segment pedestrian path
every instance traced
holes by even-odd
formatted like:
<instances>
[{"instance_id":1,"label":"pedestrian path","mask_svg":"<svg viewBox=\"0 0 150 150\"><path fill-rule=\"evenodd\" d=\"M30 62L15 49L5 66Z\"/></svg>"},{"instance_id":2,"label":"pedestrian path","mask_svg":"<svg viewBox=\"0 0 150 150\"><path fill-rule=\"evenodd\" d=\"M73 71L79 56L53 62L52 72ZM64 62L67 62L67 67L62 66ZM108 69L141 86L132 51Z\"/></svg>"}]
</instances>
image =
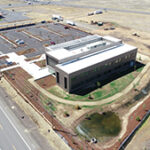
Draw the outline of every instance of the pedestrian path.
<instances>
[{"instance_id":1,"label":"pedestrian path","mask_svg":"<svg viewBox=\"0 0 150 150\"><path fill-rule=\"evenodd\" d=\"M60 102L66 104L74 105L87 106L101 105L112 102L113 101L128 93L134 86L135 85L139 82L140 85L140 80L145 77L145 75L149 74L150 72L150 61L144 68L140 74L135 78L133 82L122 91L108 98L102 100L96 101L87 101L89 102L81 101L77 101L67 100L59 97L49 92L43 88L38 85L34 80L33 78L29 79L29 81L33 86L39 90L45 95L55 101Z\"/></svg>"},{"instance_id":2,"label":"pedestrian path","mask_svg":"<svg viewBox=\"0 0 150 150\"><path fill-rule=\"evenodd\" d=\"M13 53L9 53L6 55L10 58L6 59L9 62L15 62L17 65L5 68L0 71L6 71L17 67L21 67L22 68L32 76L33 76L34 80L36 80L52 74L54 72L50 72L48 68L47 67L43 68L41 68L34 63L34 62L42 60L44 60L42 59L46 57L43 57L43 56L36 60L32 61L28 61L24 60L27 58L23 55L17 55L16 53L12 52Z\"/></svg>"}]
</instances>

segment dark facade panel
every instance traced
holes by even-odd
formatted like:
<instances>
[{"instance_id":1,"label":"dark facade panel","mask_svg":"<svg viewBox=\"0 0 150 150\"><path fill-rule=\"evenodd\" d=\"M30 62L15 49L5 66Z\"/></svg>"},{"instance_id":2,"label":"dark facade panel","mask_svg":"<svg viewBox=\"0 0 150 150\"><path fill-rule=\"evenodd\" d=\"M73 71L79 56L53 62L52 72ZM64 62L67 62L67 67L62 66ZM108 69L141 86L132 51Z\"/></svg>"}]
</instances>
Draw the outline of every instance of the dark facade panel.
<instances>
[{"instance_id":1,"label":"dark facade panel","mask_svg":"<svg viewBox=\"0 0 150 150\"><path fill-rule=\"evenodd\" d=\"M99 79L104 80L104 79L109 77L110 75L116 71L123 70L125 70L131 67L131 62L134 62L136 57L136 50L131 52L130 52L113 58L100 63L89 67L82 70L81 70L69 75L69 86L70 84L68 91L70 92L75 90L79 87L97 79Z\"/></svg>"},{"instance_id":2,"label":"dark facade panel","mask_svg":"<svg viewBox=\"0 0 150 150\"><path fill-rule=\"evenodd\" d=\"M65 73L62 69L61 71L57 66L53 67L55 68L57 84L66 91L68 92L72 92L79 89L80 88L84 87L87 83L91 84L97 82L95 81L99 81L104 80L108 78L116 72L122 71L127 69L131 67L132 63L131 62L135 63L134 62L136 59L137 49L136 49L126 53L122 54L105 61L99 63L70 74ZM51 62L52 59L46 60ZM56 63L54 62L52 62L52 63ZM49 58L48 56L47 58Z\"/></svg>"},{"instance_id":3,"label":"dark facade panel","mask_svg":"<svg viewBox=\"0 0 150 150\"><path fill-rule=\"evenodd\" d=\"M52 67L56 67L54 66L58 64L58 61L51 57L47 55L46 56L46 61L47 65L51 66Z\"/></svg>"},{"instance_id":4,"label":"dark facade panel","mask_svg":"<svg viewBox=\"0 0 150 150\"><path fill-rule=\"evenodd\" d=\"M59 83L59 72L56 72L56 82Z\"/></svg>"}]
</instances>

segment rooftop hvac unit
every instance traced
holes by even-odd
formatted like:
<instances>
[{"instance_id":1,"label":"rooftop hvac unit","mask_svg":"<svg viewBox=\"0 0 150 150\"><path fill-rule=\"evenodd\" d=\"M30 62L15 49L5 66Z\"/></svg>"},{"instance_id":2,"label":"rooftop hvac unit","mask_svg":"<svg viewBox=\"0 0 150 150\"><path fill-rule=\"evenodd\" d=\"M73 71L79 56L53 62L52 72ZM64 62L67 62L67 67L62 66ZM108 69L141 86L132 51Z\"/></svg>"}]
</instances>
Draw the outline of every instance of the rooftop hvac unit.
<instances>
[{"instance_id":1,"label":"rooftop hvac unit","mask_svg":"<svg viewBox=\"0 0 150 150\"><path fill-rule=\"evenodd\" d=\"M90 44L86 47L89 49L91 49L95 48L106 45L106 42L104 41L100 42L98 42Z\"/></svg>"}]
</instances>

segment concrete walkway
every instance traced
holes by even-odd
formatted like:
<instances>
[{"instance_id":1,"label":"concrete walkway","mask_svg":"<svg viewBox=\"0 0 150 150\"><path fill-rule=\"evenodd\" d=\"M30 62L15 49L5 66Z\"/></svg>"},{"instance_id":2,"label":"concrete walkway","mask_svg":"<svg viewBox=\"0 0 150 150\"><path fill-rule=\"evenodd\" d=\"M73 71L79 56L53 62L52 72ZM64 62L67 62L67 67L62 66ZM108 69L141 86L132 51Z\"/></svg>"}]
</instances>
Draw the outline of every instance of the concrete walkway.
<instances>
[{"instance_id":1,"label":"concrete walkway","mask_svg":"<svg viewBox=\"0 0 150 150\"><path fill-rule=\"evenodd\" d=\"M4 71L12 69L17 67L21 67L22 68L32 76L33 76L34 80L36 80L42 78L51 74L53 73L48 71L50 70L46 67L41 69L41 68L34 63L34 62L39 61L45 59L45 56L42 55L39 59L34 60L30 61L26 61L25 59L27 58L23 55L17 55L16 53L12 52L13 53L9 53L6 55L10 58L6 59L9 62L15 62L17 65L9 67L2 69L0 70L3 71Z\"/></svg>"},{"instance_id":2,"label":"concrete walkway","mask_svg":"<svg viewBox=\"0 0 150 150\"><path fill-rule=\"evenodd\" d=\"M41 87L35 82L33 78L28 80L30 81L29 82L35 87L48 97L55 101L60 102L66 104L74 105L78 105L82 106L84 105L88 106L99 105L105 104L117 99L126 94L135 86L133 85L137 85L135 84L141 81L140 80L146 75L147 77L147 74L150 68L150 61L144 68L141 73L137 76L131 84L122 91L114 95L113 96L106 99L101 100L97 101L82 102L80 101L65 100L65 99L58 97L57 96L52 94Z\"/></svg>"}]
</instances>

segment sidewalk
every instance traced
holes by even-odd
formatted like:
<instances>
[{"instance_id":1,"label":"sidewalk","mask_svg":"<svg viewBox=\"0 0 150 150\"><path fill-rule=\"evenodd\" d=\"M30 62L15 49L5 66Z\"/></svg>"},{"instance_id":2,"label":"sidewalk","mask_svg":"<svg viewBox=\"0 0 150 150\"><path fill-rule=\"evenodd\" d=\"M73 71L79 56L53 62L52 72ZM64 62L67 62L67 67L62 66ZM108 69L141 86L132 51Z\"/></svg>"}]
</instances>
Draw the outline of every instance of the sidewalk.
<instances>
[{"instance_id":1,"label":"sidewalk","mask_svg":"<svg viewBox=\"0 0 150 150\"><path fill-rule=\"evenodd\" d=\"M25 61L26 57L24 55L20 55L22 56L15 54L17 53L11 52L13 53L9 53L6 55L10 58L6 59L11 62L15 62L17 65L7 68L2 69L1 71L5 71L13 68L21 66L20 67L22 68L32 76L33 76L34 80L36 80L42 78L51 74L53 73L51 71L50 73L47 67L42 69L38 66L35 64L34 63L34 62L42 60L46 57L42 56L39 59L30 61Z\"/></svg>"},{"instance_id":2,"label":"sidewalk","mask_svg":"<svg viewBox=\"0 0 150 150\"><path fill-rule=\"evenodd\" d=\"M150 63L148 63L144 68L141 73L137 76L131 84L122 91L118 93L113 96L106 99L100 100L101 101L96 101L92 102L92 101L87 102L75 101L70 100L66 100L62 98L58 97L57 96L52 94L41 87L35 82L33 78L29 79L29 81L33 86L39 90L45 95L55 101L60 102L66 104L74 105L78 105L82 106L84 105L88 106L99 105L105 104L117 99L122 96L128 93L134 86L136 84L146 75L148 74L145 72L149 71L150 65Z\"/></svg>"}]
</instances>

